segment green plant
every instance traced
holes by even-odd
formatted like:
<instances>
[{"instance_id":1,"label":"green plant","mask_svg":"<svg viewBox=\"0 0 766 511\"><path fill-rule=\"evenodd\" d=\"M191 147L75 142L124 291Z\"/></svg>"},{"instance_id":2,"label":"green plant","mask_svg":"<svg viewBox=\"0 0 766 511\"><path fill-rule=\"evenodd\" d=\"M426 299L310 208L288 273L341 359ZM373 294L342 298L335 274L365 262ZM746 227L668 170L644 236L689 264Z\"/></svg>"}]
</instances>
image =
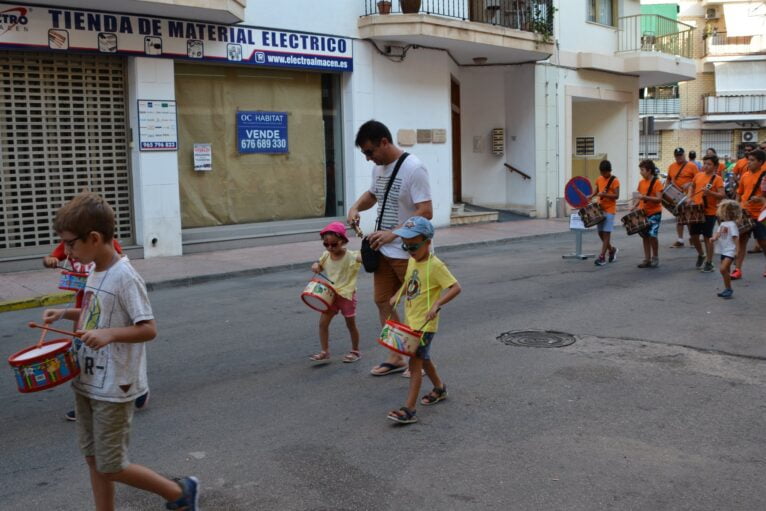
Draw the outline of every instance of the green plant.
<instances>
[{"instance_id":1,"label":"green plant","mask_svg":"<svg viewBox=\"0 0 766 511\"><path fill-rule=\"evenodd\" d=\"M534 8L534 12L531 17L530 28L532 32L538 34L541 42L548 44L553 43L553 21L555 12L559 9L552 5L542 6L544 5L538 5Z\"/></svg>"}]
</instances>

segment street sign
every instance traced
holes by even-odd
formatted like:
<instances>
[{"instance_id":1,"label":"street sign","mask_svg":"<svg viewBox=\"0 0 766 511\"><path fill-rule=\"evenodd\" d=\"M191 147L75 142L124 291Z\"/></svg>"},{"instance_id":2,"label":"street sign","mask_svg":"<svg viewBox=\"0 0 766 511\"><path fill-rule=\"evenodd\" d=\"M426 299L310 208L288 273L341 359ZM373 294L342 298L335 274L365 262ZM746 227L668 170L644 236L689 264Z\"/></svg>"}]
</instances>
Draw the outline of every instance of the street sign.
<instances>
[{"instance_id":1,"label":"street sign","mask_svg":"<svg viewBox=\"0 0 766 511\"><path fill-rule=\"evenodd\" d=\"M565 200L571 207L579 209L588 205L588 198L592 193L592 187L590 182L586 177L578 176L571 179L565 186Z\"/></svg>"}]
</instances>

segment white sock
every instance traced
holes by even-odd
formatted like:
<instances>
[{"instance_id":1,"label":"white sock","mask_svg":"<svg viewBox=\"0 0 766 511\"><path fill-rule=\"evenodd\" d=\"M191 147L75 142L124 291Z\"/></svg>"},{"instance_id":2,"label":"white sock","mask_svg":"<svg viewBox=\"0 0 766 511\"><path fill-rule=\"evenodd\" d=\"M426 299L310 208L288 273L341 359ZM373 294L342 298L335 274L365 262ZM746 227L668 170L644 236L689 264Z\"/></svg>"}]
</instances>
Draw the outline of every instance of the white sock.
<instances>
[{"instance_id":1,"label":"white sock","mask_svg":"<svg viewBox=\"0 0 766 511\"><path fill-rule=\"evenodd\" d=\"M678 238L677 240L679 243L683 243L684 242L683 238Z\"/></svg>"}]
</instances>

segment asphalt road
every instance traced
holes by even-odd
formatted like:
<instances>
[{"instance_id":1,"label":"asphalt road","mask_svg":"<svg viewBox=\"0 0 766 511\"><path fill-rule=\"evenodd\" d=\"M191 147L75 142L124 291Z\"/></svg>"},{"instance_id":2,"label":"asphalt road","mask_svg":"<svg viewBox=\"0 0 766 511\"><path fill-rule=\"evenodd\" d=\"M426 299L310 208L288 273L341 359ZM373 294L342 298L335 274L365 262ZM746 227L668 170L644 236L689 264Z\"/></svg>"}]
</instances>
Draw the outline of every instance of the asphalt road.
<instances>
[{"instance_id":1,"label":"asphalt road","mask_svg":"<svg viewBox=\"0 0 766 511\"><path fill-rule=\"evenodd\" d=\"M333 364L311 367L306 357L317 350L317 315L297 299L309 272L286 272L151 293L160 334L149 346L150 404L135 416L130 458L170 476L197 475L202 482L201 508L211 510L616 510L766 510L764 426L766 370L762 305L766 292L766 279L760 277L762 261L751 257L744 281L736 282L734 300L717 299L721 276L693 271L694 251L661 249L661 268L640 271L640 239L618 235L619 261L600 269L588 261L561 260L574 244L570 236L546 237L493 247L477 246L442 255L465 289L446 309L431 353L449 389L449 399L433 407L418 407L419 424L400 428L384 418L388 410L402 405L408 381L398 375L375 379L367 373L385 354L373 341L378 332L369 276L361 275L359 318L364 358L356 364L341 364L338 359L348 348L348 336L340 319L332 325ZM76 447L75 426L61 418L73 402L67 385L36 394L20 395L7 367L0 390L0 509L91 509L87 471ZM577 342L568 347L542 349L504 345L495 338L503 332L525 329L556 330L577 335ZM39 309L0 314L0 345L5 355L35 343L36 335L23 325L41 315ZM161 498L121 486L117 495L119 510L162 509ZM665 225L661 247L672 241ZM586 245L595 246L595 235L587 234Z\"/></svg>"}]
</instances>

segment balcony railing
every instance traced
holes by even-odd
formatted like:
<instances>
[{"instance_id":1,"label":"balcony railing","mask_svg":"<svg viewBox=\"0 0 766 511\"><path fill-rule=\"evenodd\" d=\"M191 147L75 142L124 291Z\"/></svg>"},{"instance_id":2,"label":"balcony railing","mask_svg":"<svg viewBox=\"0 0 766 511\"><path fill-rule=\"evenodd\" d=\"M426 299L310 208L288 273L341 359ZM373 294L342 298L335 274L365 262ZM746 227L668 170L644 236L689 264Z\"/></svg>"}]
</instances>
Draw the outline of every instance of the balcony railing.
<instances>
[{"instance_id":1,"label":"balcony railing","mask_svg":"<svg viewBox=\"0 0 766 511\"><path fill-rule=\"evenodd\" d=\"M639 111L640 115L679 115L680 111L680 98L647 98L645 99L639 99Z\"/></svg>"},{"instance_id":2,"label":"balcony railing","mask_svg":"<svg viewBox=\"0 0 766 511\"><path fill-rule=\"evenodd\" d=\"M692 35L694 30L692 26L660 15L644 14L623 17L619 19L618 42L618 52L656 52L688 58L692 58L693 42Z\"/></svg>"},{"instance_id":3,"label":"balcony railing","mask_svg":"<svg viewBox=\"0 0 766 511\"><path fill-rule=\"evenodd\" d=\"M766 53L766 37L761 35L753 36L748 36L728 37L725 32L720 32L706 37L705 52L705 56L728 56L754 54L762 54Z\"/></svg>"},{"instance_id":4,"label":"balcony railing","mask_svg":"<svg viewBox=\"0 0 766 511\"><path fill-rule=\"evenodd\" d=\"M704 104L704 115L727 114L766 114L766 94L762 95L748 95L726 96L707 96L703 98Z\"/></svg>"},{"instance_id":5,"label":"balcony railing","mask_svg":"<svg viewBox=\"0 0 766 511\"><path fill-rule=\"evenodd\" d=\"M421 0L420 5L416 11L403 12L403 4L409 2L397 0L386 1L372 0L364 0L365 4L364 16L377 15L395 15L411 13L419 13L482 23L541 34L547 39L553 35L553 19L554 15L553 0Z\"/></svg>"}]
</instances>

